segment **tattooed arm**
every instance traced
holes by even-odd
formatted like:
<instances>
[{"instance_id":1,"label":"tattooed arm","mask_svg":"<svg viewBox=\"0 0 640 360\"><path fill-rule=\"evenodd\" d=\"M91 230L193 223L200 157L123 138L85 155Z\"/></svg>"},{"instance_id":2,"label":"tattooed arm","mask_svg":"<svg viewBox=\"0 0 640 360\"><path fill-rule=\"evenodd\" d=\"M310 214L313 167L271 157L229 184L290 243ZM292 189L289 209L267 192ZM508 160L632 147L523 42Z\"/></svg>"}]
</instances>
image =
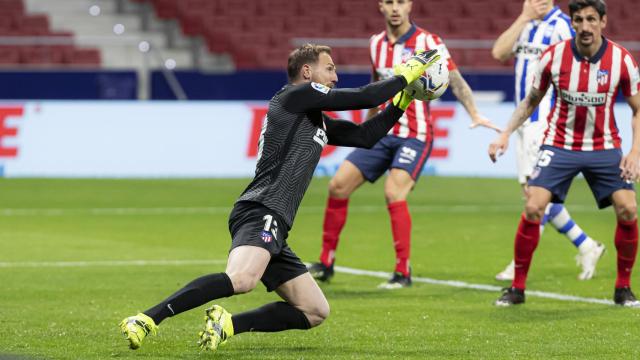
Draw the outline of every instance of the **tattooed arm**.
<instances>
[{"instance_id":1,"label":"tattooed arm","mask_svg":"<svg viewBox=\"0 0 640 360\"><path fill-rule=\"evenodd\" d=\"M528 95L517 107L507 125L506 129L500 133L496 139L489 145L489 156L494 163L497 159L497 156L502 155L507 150L509 137L513 132L517 129L530 117L541 101L545 93L535 88L532 87Z\"/></svg>"}]
</instances>

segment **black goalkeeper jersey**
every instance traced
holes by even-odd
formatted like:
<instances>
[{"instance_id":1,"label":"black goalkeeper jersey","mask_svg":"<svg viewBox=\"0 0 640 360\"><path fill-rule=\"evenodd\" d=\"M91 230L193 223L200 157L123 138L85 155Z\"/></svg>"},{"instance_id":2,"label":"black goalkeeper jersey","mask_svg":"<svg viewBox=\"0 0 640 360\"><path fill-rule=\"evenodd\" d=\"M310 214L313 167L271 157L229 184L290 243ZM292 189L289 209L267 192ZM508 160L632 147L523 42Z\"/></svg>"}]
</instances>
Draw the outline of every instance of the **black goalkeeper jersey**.
<instances>
[{"instance_id":1,"label":"black goalkeeper jersey","mask_svg":"<svg viewBox=\"0 0 640 360\"><path fill-rule=\"evenodd\" d=\"M267 115L262 127L258 150L258 158L254 178L237 201L257 202L276 212L287 222L287 228L291 228L299 206L311 180L324 146L328 144L343 146L371 147L390 130L404 112L392 105L360 126L348 121L332 119L322 113L323 109L336 111L377 107L389 99L407 85L403 77L398 76L390 79L373 83L357 89L331 89L319 83L307 83L296 85L287 84L270 100Z\"/></svg>"}]
</instances>

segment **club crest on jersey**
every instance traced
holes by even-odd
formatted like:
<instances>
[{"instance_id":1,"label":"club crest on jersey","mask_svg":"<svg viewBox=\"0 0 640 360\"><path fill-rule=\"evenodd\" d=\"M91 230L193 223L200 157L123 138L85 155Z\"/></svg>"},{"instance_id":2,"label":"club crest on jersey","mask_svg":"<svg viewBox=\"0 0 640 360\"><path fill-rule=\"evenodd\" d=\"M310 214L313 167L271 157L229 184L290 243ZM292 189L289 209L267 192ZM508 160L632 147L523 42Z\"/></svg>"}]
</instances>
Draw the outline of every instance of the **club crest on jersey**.
<instances>
[{"instance_id":1,"label":"club crest on jersey","mask_svg":"<svg viewBox=\"0 0 640 360\"><path fill-rule=\"evenodd\" d=\"M609 71L600 69L597 73L597 83L600 85L605 85L608 83Z\"/></svg>"},{"instance_id":2,"label":"club crest on jersey","mask_svg":"<svg viewBox=\"0 0 640 360\"><path fill-rule=\"evenodd\" d=\"M409 48L404 48L402 51L401 56L401 60L402 62L406 62L412 56L413 52L413 50Z\"/></svg>"},{"instance_id":3,"label":"club crest on jersey","mask_svg":"<svg viewBox=\"0 0 640 360\"><path fill-rule=\"evenodd\" d=\"M330 90L330 88L322 84L314 82L311 82L311 86L316 90L324 94L327 94Z\"/></svg>"},{"instance_id":4,"label":"club crest on jersey","mask_svg":"<svg viewBox=\"0 0 640 360\"><path fill-rule=\"evenodd\" d=\"M264 229L261 233L261 238L265 243L269 243L272 241L273 237L273 235L268 231L264 231Z\"/></svg>"}]
</instances>

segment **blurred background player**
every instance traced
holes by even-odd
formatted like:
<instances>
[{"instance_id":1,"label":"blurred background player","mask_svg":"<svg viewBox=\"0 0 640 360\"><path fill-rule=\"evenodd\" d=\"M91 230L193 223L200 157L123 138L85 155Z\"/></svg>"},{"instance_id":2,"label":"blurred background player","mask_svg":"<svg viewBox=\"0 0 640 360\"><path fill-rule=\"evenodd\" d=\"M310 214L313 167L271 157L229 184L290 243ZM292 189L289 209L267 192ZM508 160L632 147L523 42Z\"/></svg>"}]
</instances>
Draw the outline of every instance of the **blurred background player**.
<instances>
[{"instance_id":1,"label":"blurred background player","mask_svg":"<svg viewBox=\"0 0 640 360\"><path fill-rule=\"evenodd\" d=\"M524 290L530 264L539 240L540 223L547 205L552 201L563 203L574 177L580 172L584 175L600 209L613 204L617 220L614 242L617 250L617 277L614 290L614 304L632 307L640 306L630 288L631 272L636 258L638 237L636 196L633 184L640 176L640 76L636 62L626 49L601 35L607 23L606 6L602 0L571 0L569 4L570 16L577 38L563 41L551 46L543 53L535 72L532 87L526 98L518 105L506 129L488 148L492 162L507 149L509 136L530 117L552 84L555 90L555 103L548 118L549 122L541 147L541 154L528 183L527 200L515 238L515 276L512 284L494 304L498 306L511 306L525 302ZM626 97L633 114L632 122L633 136L631 149L626 156L622 155L620 138L614 115L613 106L619 90Z\"/></svg>"},{"instance_id":2,"label":"blurred background player","mask_svg":"<svg viewBox=\"0 0 640 360\"><path fill-rule=\"evenodd\" d=\"M574 37L575 33L571 26L570 18L557 7L552 0L524 0L521 15L514 22L496 41L492 50L493 58L503 62L515 57L515 100L517 105L525 98L531 86L533 75L541 54L551 45ZM578 277L581 281L591 279L595 273L597 263L605 250L604 245L595 241L584 232L571 217L562 203L550 203L541 222L541 232L548 221L559 232L567 237L578 250L576 261L582 270ZM547 117L552 107L553 99L553 91L548 91L530 117L516 132L516 146L518 179L526 195L527 181L531 175L537 159L542 138L547 127ZM514 260L506 268L495 276L497 280L514 280Z\"/></svg>"},{"instance_id":3,"label":"blurred background player","mask_svg":"<svg viewBox=\"0 0 640 360\"><path fill-rule=\"evenodd\" d=\"M411 218L406 200L431 152L433 140L433 126L428 102L414 101L408 108L406 113L387 136L382 139L373 149L358 149L353 151L341 165L329 185L329 195L323 225L322 249L319 262L310 266L310 271L317 280L326 281L333 276L333 267L340 234L346 221L349 198L354 191L366 181L374 182L388 170L389 174L385 182L385 198L390 216L396 259L395 269L391 279L379 286L390 289L411 286L409 259L410 254ZM482 126L500 130L477 111L470 88L457 69L440 37L416 26L410 20L412 0L380 0L379 9L385 18L386 30L370 38L370 52L373 69L372 80L385 79L393 75L393 67L405 60L416 50L437 49L448 62L451 89L458 100L465 108L472 120L471 128ZM380 110L376 108L369 110L367 118L374 116Z\"/></svg>"}]
</instances>

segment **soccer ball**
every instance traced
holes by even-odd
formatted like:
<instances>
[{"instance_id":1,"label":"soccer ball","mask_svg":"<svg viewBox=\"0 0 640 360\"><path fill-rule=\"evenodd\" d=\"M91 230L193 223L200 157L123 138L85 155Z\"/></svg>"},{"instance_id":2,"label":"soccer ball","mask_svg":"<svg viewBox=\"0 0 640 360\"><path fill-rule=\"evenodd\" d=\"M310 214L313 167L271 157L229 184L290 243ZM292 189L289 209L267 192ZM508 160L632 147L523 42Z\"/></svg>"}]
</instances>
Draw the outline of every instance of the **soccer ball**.
<instances>
[{"instance_id":1,"label":"soccer ball","mask_svg":"<svg viewBox=\"0 0 640 360\"><path fill-rule=\"evenodd\" d=\"M446 60L441 58L426 70L425 74L407 86L406 90L415 100L427 101L434 100L443 95L449 84L449 72L447 67Z\"/></svg>"}]
</instances>

